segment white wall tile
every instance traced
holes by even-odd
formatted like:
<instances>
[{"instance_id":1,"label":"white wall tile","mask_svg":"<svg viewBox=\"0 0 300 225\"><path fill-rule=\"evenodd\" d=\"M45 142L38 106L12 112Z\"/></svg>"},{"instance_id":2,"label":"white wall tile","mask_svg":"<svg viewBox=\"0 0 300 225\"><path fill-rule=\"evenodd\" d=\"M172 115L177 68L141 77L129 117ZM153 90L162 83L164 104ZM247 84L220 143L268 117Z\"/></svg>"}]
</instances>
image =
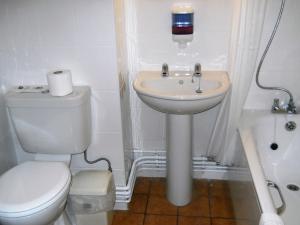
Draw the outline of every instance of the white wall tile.
<instances>
[{"instance_id":1,"label":"white wall tile","mask_svg":"<svg viewBox=\"0 0 300 225\"><path fill-rule=\"evenodd\" d=\"M300 31L298 22L300 19L299 9L300 11L300 2L297 0L290 0L286 2L281 22L272 45L263 64L259 79L264 86L278 86L286 88L291 91L296 102L300 103L299 75L300 67L299 60L300 62L300 41L299 43L300 35ZM249 108L270 109L274 98L280 98L281 101L288 102L288 97L285 93L277 91L272 91L259 89L253 78L251 86L245 107ZM280 1L269 1L267 7L267 12L262 37L260 52L261 57L274 26L280 6Z\"/></svg>"},{"instance_id":2,"label":"white wall tile","mask_svg":"<svg viewBox=\"0 0 300 225\"><path fill-rule=\"evenodd\" d=\"M101 156L109 158L111 161L114 169L118 169L120 170L124 169L124 156L122 138L122 134L120 133L96 133L94 137L94 144L91 145L89 149L90 155L93 158L101 157Z\"/></svg>"},{"instance_id":3,"label":"white wall tile","mask_svg":"<svg viewBox=\"0 0 300 225\"><path fill-rule=\"evenodd\" d=\"M93 135L92 142L87 151L88 153L88 159L91 161L101 157L106 157L111 161L113 169L124 170L124 153L122 147L122 141L120 133L97 133ZM90 167L106 169L108 165L104 162L100 162L92 165L87 164L84 160L83 154L79 154L72 157L72 167L76 168L81 167L81 168Z\"/></svg>"},{"instance_id":4,"label":"white wall tile","mask_svg":"<svg viewBox=\"0 0 300 225\"><path fill-rule=\"evenodd\" d=\"M92 86L94 90L111 90L119 92L117 66L116 46L110 47L111 46L98 47L94 46L93 48L87 47L77 49L78 62L77 60L78 70L78 77L74 77L74 82L83 82L88 84Z\"/></svg>"},{"instance_id":5,"label":"white wall tile","mask_svg":"<svg viewBox=\"0 0 300 225\"><path fill-rule=\"evenodd\" d=\"M193 122L193 152L194 156L203 156L207 152L211 136L216 120L220 107L219 108L220 104L212 109L206 111L199 114L194 115Z\"/></svg>"},{"instance_id":6,"label":"white wall tile","mask_svg":"<svg viewBox=\"0 0 300 225\"><path fill-rule=\"evenodd\" d=\"M97 91L93 91L92 93L92 97L94 106L95 120L94 122L96 123L94 132L96 133L120 132L121 128L121 115L119 97L119 93L111 92Z\"/></svg>"},{"instance_id":7,"label":"white wall tile","mask_svg":"<svg viewBox=\"0 0 300 225\"><path fill-rule=\"evenodd\" d=\"M140 122L140 139L142 140L142 144L141 148L147 150L164 149L165 147L165 114L156 111L152 109L148 106L144 104L141 105Z\"/></svg>"},{"instance_id":8,"label":"white wall tile","mask_svg":"<svg viewBox=\"0 0 300 225\"><path fill-rule=\"evenodd\" d=\"M39 31L41 39L41 45L44 47L52 47L56 46L61 47L70 47L75 45L76 41L76 26L75 13L72 0L53 0L51 1L35 1L34 4L36 8L38 16L39 26Z\"/></svg>"},{"instance_id":9,"label":"white wall tile","mask_svg":"<svg viewBox=\"0 0 300 225\"><path fill-rule=\"evenodd\" d=\"M93 141L91 147L94 158L103 154L111 159L118 168L120 178L124 172L124 156L122 138L120 103L118 79L114 14L113 1L107 0L54 0L50 1L42 0L2 0L0 4L0 29L5 35L0 35L0 65L1 89L6 90L13 85L26 84L46 84L46 74L49 70L66 68L72 71L74 85L90 85L93 93ZM32 155L23 151L16 138L14 138L18 161L32 159ZM79 167L83 168L89 167L80 160L71 163L74 168ZM2 125L1 113L0 111L0 122ZM97 164L94 168L101 168ZM119 182L124 182L125 178Z\"/></svg>"},{"instance_id":10,"label":"white wall tile","mask_svg":"<svg viewBox=\"0 0 300 225\"><path fill-rule=\"evenodd\" d=\"M177 44L172 41L171 26L171 15L170 10L173 4L180 1L158 1L143 0L136 1L137 11L137 41L139 56L139 62L142 69L146 69L142 66L155 66L160 65L164 62L168 62L171 67L180 65L189 67L191 68L195 62L201 62L205 69L215 69L222 70L227 69L228 50L230 38L232 17L233 5L233 1L224 0L202 1L187 1L193 4L195 12L194 40L189 45L186 49L178 49Z\"/></svg>"},{"instance_id":11,"label":"white wall tile","mask_svg":"<svg viewBox=\"0 0 300 225\"><path fill-rule=\"evenodd\" d=\"M24 48L35 47L40 45L40 38L38 26L39 19L37 13L39 12L37 8L39 1L33 0L26 1L14 0L9 1L1 1L1 8L6 11L4 15L3 22L5 24L1 24L1 31L3 31L4 35L9 42L9 46L15 50L20 47Z\"/></svg>"},{"instance_id":12,"label":"white wall tile","mask_svg":"<svg viewBox=\"0 0 300 225\"><path fill-rule=\"evenodd\" d=\"M115 46L115 38L112 38L112 34L115 32L114 21L114 16L113 5L111 4L112 0L88 0L90 1L82 0L73 1L75 11L76 19L76 43L83 46L90 45L94 46L101 45L106 45Z\"/></svg>"}]
</instances>

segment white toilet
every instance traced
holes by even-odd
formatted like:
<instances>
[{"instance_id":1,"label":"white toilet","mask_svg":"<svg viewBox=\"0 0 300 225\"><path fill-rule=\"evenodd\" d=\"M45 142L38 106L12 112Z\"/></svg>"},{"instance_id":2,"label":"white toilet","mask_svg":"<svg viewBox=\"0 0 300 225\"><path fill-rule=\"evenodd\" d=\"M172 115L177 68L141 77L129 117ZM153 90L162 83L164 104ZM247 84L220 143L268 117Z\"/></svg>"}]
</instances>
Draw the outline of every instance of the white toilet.
<instances>
[{"instance_id":1,"label":"white toilet","mask_svg":"<svg viewBox=\"0 0 300 225\"><path fill-rule=\"evenodd\" d=\"M24 150L36 154L35 160L26 162L16 166L0 176L0 225L52 225L61 215L64 210L68 193L70 188L71 176L69 168L70 159L71 154L77 154L86 150L90 143L91 133L90 87L74 87L73 93L64 97L53 97L46 91L46 87L39 87L33 92L22 91L23 87L18 87L8 92L5 97L7 106L19 141Z\"/></svg>"}]
</instances>

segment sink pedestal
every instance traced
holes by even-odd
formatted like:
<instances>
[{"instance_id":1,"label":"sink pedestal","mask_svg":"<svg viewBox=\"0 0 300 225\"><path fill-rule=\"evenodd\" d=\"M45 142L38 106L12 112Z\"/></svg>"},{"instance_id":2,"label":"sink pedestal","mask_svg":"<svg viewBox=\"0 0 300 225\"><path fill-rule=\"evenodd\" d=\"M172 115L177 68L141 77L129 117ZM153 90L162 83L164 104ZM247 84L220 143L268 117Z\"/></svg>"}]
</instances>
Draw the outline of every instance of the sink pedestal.
<instances>
[{"instance_id":1,"label":"sink pedestal","mask_svg":"<svg viewBox=\"0 0 300 225\"><path fill-rule=\"evenodd\" d=\"M167 114L167 197L170 202L177 206L182 206L187 204L191 201L192 197L192 134L192 115L183 115Z\"/></svg>"},{"instance_id":2,"label":"sink pedestal","mask_svg":"<svg viewBox=\"0 0 300 225\"><path fill-rule=\"evenodd\" d=\"M167 77L161 76L161 71L141 71L135 80L133 86L139 97L142 101L150 107L160 112L167 114L167 197L169 201L175 205L180 206L186 205L191 201L192 195L192 121L192 115L206 111L220 103L223 99L230 87L230 83L227 73L223 71L202 71L201 84L201 93L197 90L199 89L198 82L192 82L193 72L181 71L171 71Z\"/></svg>"}]
</instances>

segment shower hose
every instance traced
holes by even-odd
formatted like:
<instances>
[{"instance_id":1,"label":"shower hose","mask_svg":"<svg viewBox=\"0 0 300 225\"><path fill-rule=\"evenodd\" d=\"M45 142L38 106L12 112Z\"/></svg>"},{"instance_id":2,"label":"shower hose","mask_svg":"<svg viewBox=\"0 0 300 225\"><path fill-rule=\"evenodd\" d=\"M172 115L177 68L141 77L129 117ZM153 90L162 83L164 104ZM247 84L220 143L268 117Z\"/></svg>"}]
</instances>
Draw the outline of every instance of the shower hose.
<instances>
[{"instance_id":1,"label":"shower hose","mask_svg":"<svg viewBox=\"0 0 300 225\"><path fill-rule=\"evenodd\" d=\"M262 85L259 81L259 79L260 71L266 56L272 43L277 31L281 20L285 5L286 0L282 0L279 13L277 19L277 20L271 35L266 47L259 62L258 67L256 71L256 83L259 88L267 90L277 90L282 91L288 94L290 99L289 102L289 104L294 104L293 101L293 97L292 93L288 90L284 88L280 87L271 87Z\"/></svg>"}]
</instances>

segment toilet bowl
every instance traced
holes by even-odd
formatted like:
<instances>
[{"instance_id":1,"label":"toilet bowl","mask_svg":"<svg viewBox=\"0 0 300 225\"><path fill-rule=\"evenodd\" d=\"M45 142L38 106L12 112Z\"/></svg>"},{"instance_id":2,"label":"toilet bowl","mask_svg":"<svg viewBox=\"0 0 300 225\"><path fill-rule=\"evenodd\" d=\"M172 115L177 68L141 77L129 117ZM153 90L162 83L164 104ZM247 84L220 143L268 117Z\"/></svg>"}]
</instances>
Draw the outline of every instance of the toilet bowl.
<instances>
[{"instance_id":1,"label":"toilet bowl","mask_svg":"<svg viewBox=\"0 0 300 225\"><path fill-rule=\"evenodd\" d=\"M67 197L69 190L71 179L71 175L69 169L64 162L48 162L30 161L19 165L9 170L0 177L0 225L51 225L60 215L64 210Z\"/></svg>"},{"instance_id":2,"label":"toilet bowl","mask_svg":"<svg viewBox=\"0 0 300 225\"><path fill-rule=\"evenodd\" d=\"M73 88L73 92L67 96L59 97L54 97L50 95L47 86L25 86L28 90L24 92L24 86L13 88L5 94L5 101L13 127L21 147L24 151L35 154L36 161L30 161L19 165L9 170L0 177L0 225L43 225L62 224L67 225L69 221L68 222L63 213L67 197L70 187L71 175L68 166L72 154L77 154L82 153L89 147L91 140L91 121L90 88L86 86L78 86Z\"/></svg>"}]
</instances>

